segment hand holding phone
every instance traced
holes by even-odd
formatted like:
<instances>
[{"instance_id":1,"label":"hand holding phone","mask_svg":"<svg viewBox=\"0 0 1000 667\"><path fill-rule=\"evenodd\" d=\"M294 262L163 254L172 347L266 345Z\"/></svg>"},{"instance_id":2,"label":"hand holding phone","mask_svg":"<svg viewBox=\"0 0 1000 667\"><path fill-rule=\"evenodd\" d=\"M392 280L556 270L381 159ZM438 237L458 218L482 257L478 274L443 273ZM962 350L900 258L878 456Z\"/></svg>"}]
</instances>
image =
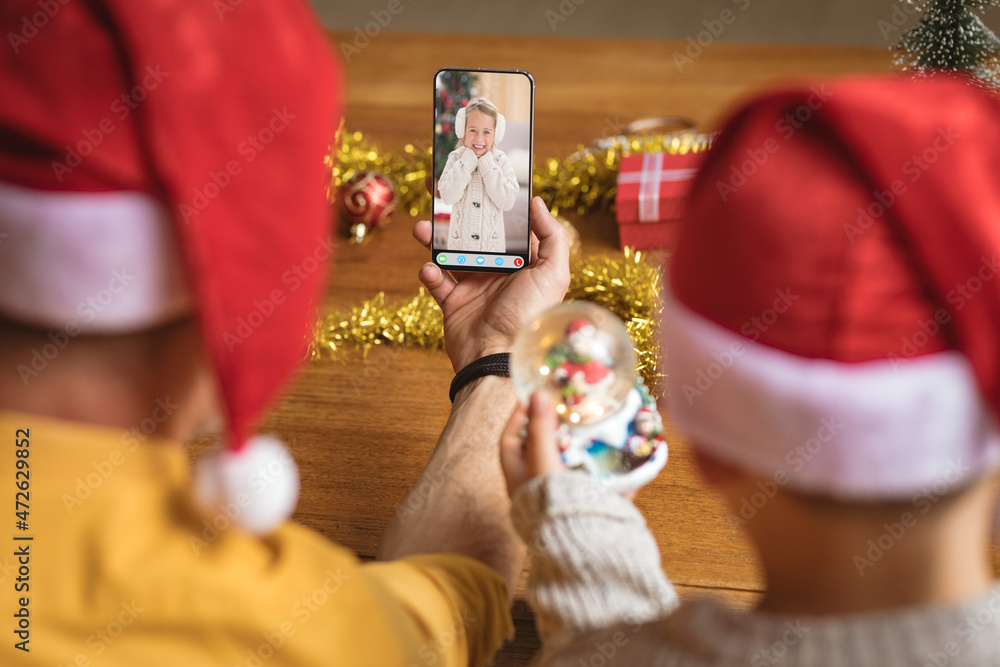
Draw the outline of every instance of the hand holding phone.
<instances>
[{"instance_id":1,"label":"hand holding phone","mask_svg":"<svg viewBox=\"0 0 1000 667\"><path fill-rule=\"evenodd\" d=\"M526 71L511 70L443 68L436 73L434 91L434 142L433 153L432 250L434 263L449 270L511 273L528 264L531 236L529 209L531 197L534 81Z\"/></svg>"},{"instance_id":2,"label":"hand holding phone","mask_svg":"<svg viewBox=\"0 0 1000 667\"><path fill-rule=\"evenodd\" d=\"M513 274L448 272L432 262L425 263L420 270L419 277L424 286L440 306L443 312L445 347L456 372L475 360L492 353L509 351L518 332L541 313L562 301L569 284L569 244L567 231L548 211L543 201L537 197L532 200L530 211L532 233L530 265ZM414 228L414 237L426 247L431 247L431 221L420 221Z\"/></svg>"}]
</instances>

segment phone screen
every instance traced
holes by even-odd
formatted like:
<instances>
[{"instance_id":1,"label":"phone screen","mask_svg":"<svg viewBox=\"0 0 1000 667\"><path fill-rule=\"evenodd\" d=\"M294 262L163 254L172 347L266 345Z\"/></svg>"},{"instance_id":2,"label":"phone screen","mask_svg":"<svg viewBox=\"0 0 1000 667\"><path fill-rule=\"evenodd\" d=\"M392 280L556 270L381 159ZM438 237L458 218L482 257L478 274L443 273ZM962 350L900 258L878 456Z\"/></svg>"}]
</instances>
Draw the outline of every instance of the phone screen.
<instances>
[{"instance_id":1,"label":"phone screen","mask_svg":"<svg viewBox=\"0 0 1000 667\"><path fill-rule=\"evenodd\" d=\"M432 245L433 261L447 270L513 272L528 264L530 241L529 214L532 177L534 82L530 74L517 70L442 68L435 74L434 89L433 197L432 210L433 232Z\"/></svg>"}]
</instances>

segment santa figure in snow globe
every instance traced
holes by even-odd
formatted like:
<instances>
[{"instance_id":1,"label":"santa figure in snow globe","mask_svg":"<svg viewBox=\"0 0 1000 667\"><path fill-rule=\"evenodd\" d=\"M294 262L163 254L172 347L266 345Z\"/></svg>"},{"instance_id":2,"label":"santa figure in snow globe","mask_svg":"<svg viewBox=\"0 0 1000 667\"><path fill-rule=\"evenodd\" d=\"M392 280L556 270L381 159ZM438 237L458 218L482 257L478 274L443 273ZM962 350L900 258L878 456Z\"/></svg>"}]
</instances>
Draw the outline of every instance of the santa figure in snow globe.
<instances>
[{"instance_id":1,"label":"santa figure in snow globe","mask_svg":"<svg viewBox=\"0 0 1000 667\"><path fill-rule=\"evenodd\" d=\"M663 436L663 425L655 403L635 369L635 356L631 340L622 322L610 311L589 303L571 302L556 307L540 316L518 336L511 353L511 373L520 399L526 404L533 392L539 389L550 393L561 421L556 435L564 462L568 467L584 469L617 492L639 487L654 478L667 460L667 446Z\"/></svg>"},{"instance_id":2,"label":"santa figure in snow globe","mask_svg":"<svg viewBox=\"0 0 1000 667\"><path fill-rule=\"evenodd\" d=\"M603 396L609 389L615 378L607 335L599 330L591 321L585 318L579 318L569 322L565 329L565 341L553 345L546 358L546 365L549 370L548 376L561 393L564 403L571 406L581 405L590 398Z\"/></svg>"}]
</instances>

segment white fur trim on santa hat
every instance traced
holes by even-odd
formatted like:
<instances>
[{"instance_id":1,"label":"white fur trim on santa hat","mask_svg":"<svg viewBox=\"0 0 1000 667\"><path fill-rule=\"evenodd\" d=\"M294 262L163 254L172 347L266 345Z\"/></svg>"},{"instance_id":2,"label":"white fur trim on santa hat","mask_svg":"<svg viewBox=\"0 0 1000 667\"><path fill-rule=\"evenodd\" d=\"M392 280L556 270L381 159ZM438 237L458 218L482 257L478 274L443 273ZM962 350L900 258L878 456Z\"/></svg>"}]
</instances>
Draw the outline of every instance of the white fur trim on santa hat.
<instances>
[{"instance_id":1,"label":"white fur trim on santa hat","mask_svg":"<svg viewBox=\"0 0 1000 667\"><path fill-rule=\"evenodd\" d=\"M170 215L155 199L137 192L69 192L38 190L0 182L0 303L0 314L30 325L73 333L113 334L141 330L169 321L192 309Z\"/></svg>"},{"instance_id":2,"label":"white fur trim on santa hat","mask_svg":"<svg viewBox=\"0 0 1000 667\"><path fill-rule=\"evenodd\" d=\"M995 469L1000 463L1000 439L992 413L983 402L969 364L960 352L946 351L916 357L851 363L798 356L754 341L714 323L666 296L662 323L670 418L698 447L720 458L792 488L845 500L908 500L918 495L954 488Z\"/></svg>"},{"instance_id":3,"label":"white fur trim on santa hat","mask_svg":"<svg viewBox=\"0 0 1000 667\"><path fill-rule=\"evenodd\" d=\"M299 490L299 474L294 460L281 441L271 436L259 435L249 438L240 451L226 449L199 459L194 468L194 497L213 525L221 530L232 523L258 535L270 533L292 516L297 505Z\"/></svg>"}]
</instances>

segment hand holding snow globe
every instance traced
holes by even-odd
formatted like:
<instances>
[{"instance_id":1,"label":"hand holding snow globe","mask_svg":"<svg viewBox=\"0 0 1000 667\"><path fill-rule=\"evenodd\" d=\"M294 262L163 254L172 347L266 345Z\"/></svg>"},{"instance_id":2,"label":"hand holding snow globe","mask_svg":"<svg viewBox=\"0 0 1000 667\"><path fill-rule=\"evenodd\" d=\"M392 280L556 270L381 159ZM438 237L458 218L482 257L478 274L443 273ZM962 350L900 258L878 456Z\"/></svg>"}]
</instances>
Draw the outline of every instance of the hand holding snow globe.
<instances>
[{"instance_id":1,"label":"hand holding snow globe","mask_svg":"<svg viewBox=\"0 0 1000 667\"><path fill-rule=\"evenodd\" d=\"M662 420L653 399L635 370L635 356L631 339L621 320L608 310L587 302L571 302L557 306L538 317L518 335L511 352L511 375L520 400L527 405L534 390L544 390L553 399L560 421L557 438L564 463L569 467L585 470L617 492L639 488L655 476L667 461L667 446L663 436Z\"/></svg>"}]
</instances>

